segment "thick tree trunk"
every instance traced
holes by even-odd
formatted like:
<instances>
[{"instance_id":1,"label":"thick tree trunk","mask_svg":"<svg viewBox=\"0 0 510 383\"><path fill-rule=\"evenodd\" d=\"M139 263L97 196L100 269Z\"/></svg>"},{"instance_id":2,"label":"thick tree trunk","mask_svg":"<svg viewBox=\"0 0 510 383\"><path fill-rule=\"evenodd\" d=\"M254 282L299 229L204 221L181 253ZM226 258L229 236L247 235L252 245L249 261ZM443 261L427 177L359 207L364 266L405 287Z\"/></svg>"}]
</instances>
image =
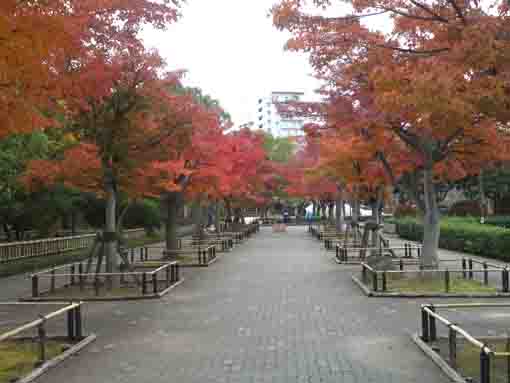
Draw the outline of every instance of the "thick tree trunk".
<instances>
[{"instance_id":1,"label":"thick tree trunk","mask_svg":"<svg viewBox=\"0 0 510 383\"><path fill-rule=\"evenodd\" d=\"M203 210L202 207L199 202L195 202L192 206L192 210L193 224L194 226L193 231L194 235L198 238L202 238L202 214Z\"/></svg>"},{"instance_id":2,"label":"thick tree trunk","mask_svg":"<svg viewBox=\"0 0 510 383\"><path fill-rule=\"evenodd\" d=\"M106 268L106 273L111 273L116 271L118 267L118 263L116 251L116 238L115 238L117 230L116 217L116 194L113 177L111 169L108 169L106 173L104 183L106 203L105 220L105 228L104 230L106 235L104 247L104 252Z\"/></svg>"},{"instance_id":3,"label":"thick tree trunk","mask_svg":"<svg viewBox=\"0 0 510 383\"><path fill-rule=\"evenodd\" d=\"M312 202L313 206L313 215L314 217L318 215L317 212L317 204L315 200Z\"/></svg>"},{"instance_id":4,"label":"thick tree trunk","mask_svg":"<svg viewBox=\"0 0 510 383\"><path fill-rule=\"evenodd\" d=\"M421 267L425 269L430 269L437 268L439 263L438 256L438 248L440 232L440 215L438 207L435 185L433 179L433 172L431 167L424 170L423 178L424 190L425 213L424 220L424 226L423 247L421 263Z\"/></svg>"},{"instance_id":5,"label":"thick tree trunk","mask_svg":"<svg viewBox=\"0 0 510 383\"><path fill-rule=\"evenodd\" d=\"M221 231L220 209L220 204L219 202L215 202L214 207L214 224L216 233L219 234Z\"/></svg>"},{"instance_id":6,"label":"thick tree trunk","mask_svg":"<svg viewBox=\"0 0 510 383\"><path fill-rule=\"evenodd\" d=\"M336 204L336 228L337 232L343 232L345 227L345 213L344 204L343 191L339 189L338 199L337 197Z\"/></svg>"},{"instance_id":7,"label":"thick tree trunk","mask_svg":"<svg viewBox=\"0 0 510 383\"><path fill-rule=\"evenodd\" d=\"M232 221L232 209L231 205L230 200L226 199L225 201L226 215L226 219L227 223L231 223Z\"/></svg>"},{"instance_id":8,"label":"thick tree trunk","mask_svg":"<svg viewBox=\"0 0 510 383\"><path fill-rule=\"evenodd\" d=\"M330 202L328 206L328 218L330 223L333 224L335 223L334 210L334 203Z\"/></svg>"},{"instance_id":9,"label":"thick tree trunk","mask_svg":"<svg viewBox=\"0 0 510 383\"><path fill-rule=\"evenodd\" d=\"M165 197L166 201L166 226L165 234L166 250L174 250L178 249L177 221L179 207L179 203L181 199L180 193L176 192L172 192L170 193L166 193Z\"/></svg>"}]
</instances>

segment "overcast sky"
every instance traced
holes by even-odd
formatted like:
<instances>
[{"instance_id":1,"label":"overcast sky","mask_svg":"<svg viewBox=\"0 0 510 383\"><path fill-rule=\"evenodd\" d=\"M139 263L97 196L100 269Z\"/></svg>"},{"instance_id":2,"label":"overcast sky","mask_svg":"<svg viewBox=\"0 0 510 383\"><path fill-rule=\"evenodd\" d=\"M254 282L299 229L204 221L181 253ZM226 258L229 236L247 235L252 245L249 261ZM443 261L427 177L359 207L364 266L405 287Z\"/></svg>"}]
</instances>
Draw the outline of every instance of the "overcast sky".
<instances>
[{"instance_id":1,"label":"overcast sky","mask_svg":"<svg viewBox=\"0 0 510 383\"><path fill-rule=\"evenodd\" d=\"M157 48L172 69L188 69L187 84L201 87L207 93L220 100L223 107L231 114L236 125L255 119L258 98L269 95L270 91L303 91L313 97L313 91L319 84L310 75L311 69L305 57L292 52L284 52L283 47L288 37L286 33L277 31L272 25L272 19L266 15L275 0L188 0L188 4L182 10L183 18L164 32L148 30L143 32L143 36L147 46Z\"/></svg>"}]
</instances>

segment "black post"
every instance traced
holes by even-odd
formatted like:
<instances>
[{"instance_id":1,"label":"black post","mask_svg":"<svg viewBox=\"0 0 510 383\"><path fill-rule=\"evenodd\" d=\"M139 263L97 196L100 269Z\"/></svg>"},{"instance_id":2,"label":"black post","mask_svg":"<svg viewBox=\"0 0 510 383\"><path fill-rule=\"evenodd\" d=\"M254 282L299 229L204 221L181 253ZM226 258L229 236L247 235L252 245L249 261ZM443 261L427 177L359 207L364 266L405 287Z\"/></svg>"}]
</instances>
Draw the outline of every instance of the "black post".
<instances>
[{"instance_id":1,"label":"black post","mask_svg":"<svg viewBox=\"0 0 510 383\"><path fill-rule=\"evenodd\" d=\"M142 295L146 295L147 291L147 274L145 271L142 275Z\"/></svg>"},{"instance_id":2,"label":"black post","mask_svg":"<svg viewBox=\"0 0 510 383\"><path fill-rule=\"evenodd\" d=\"M80 289L80 291L83 291L84 287L83 267L82 263L81 262L78 266L79 277L78 277Z\"/></svg>"},{"instance_id":3,"label":"black post","mask_svg":"<svg viewBox=\"0 0 510 383\"><path fill-rule=\"evenodd\" d=\"M32 297L36 298L39 297L38 280L38 275L32 275Z\"/></svg>"},{"instance_id":4,"label":"black post","mask_svg":"<svg viewBox=\"0 0 510 383\"><path fill-rule=\"evenodd\" d=\"M75 264L72 264L70 267L71 274L70 281L71 286L74 286L75 282Z\"/></svg>"},{"instance_id":5,"label":"black post","mask_svg":"<svg viewBox=\"0 0 510 383\"><path fill-rule=\"evenodd\" d=\"M153 290L153 294L156 295L158 292L158 286L157 273L154 272L152 275Z\"/></svg>"},{"instance_id":6,"label":"black post","mask_svg":"<svg viewBox=\"0 0 510 383\"><path fill-rule=\"evenodd\" d=\"M382 276L382 288L383 292L386 292L387 290L387 276L386 271L383 271Z\"/></svg>"},{"instance_id":7,"label":"black post","mask_svg":"<svg viewBox=\"0 0 510 383\"><path fill-rule=\"evenodd\" d=\"M402 259L400 259L399 262L399 267L400 271L403 271L404 269L404 264Z\"/></svg>"},{"instance_id":8,"label":"black post","mask_svg":"<svg viewBox=\"0 0 510 383\"><path fill-rule=\"evenodd\" d=\"M75 340L75 316L74 309L67 311L67 331L69 340L71 341Z\"/></svg>"},{"instance_id":9,"label":"black post","mask_svg":"<svg viewBox=\"0 0 510 383\"><path fill-rule=\"evenodd\" d=\"M51 277L50 292L53 293L55 292L56 285L55 280L55 272L54 267L51 271Z\"/></svg>"},{"instance_id":10,"label":"black post","mask_svg":"<svg viewBox=\"0 0 510 383\"><path fill-rule=\"evenodd\" d=\"M484 285L488 285L489 284L488 279L488 266L486 262L483 263L484 275Z\"/></svg>"},{"instance_id":11,"label":"black post","mask_svg":"<svg viewBox=\"0 0 510 383\"><path fill-rule=\"evenodd\" d=\"M452 328L452 324L449 327L449 359L451 367L455 370L457 369L457 346L456 335L457 335L456 331Z\"/></svg>"},{"instance_id":12,"label":"black post","mask_svg":"<svg viewBox=\"0 0 510 383\"><path fill-rule=\"evenodd\" d=\"M166 286L167 288L170 287L171 280L170 277L170 271L172 266L170 265L171 266L167 266L165 270L166 274Z\"/></svg>"},{"instance_id":13,"label":"black post","mask_svg":"<svg viewBox=\"0 0 510 383\"><path fill-rule=\"evenodd\" d=\"M468 263L469 269L469 279L472 280L473 278L473 263L472 259L469 259Z\"/></svg>"},{"instance_id":14,"label":"black post","mask_svg":"<svg viewBox=\"0 0 510 383\"><path fill-rule=\"evenodd\" d=\"M506 268L502 270L502 282L503 292L509 292L509 273L507 268Z\"/></svg>"},{"instance_id":15,"label":"black post","mask_svg":"<svg viewBox=\"0 0 510 383\"><path fill-rule=\"evenodd\" d=\"M447 292L448 293L450 289L450 275L449 270L445 270L444 274L445 288L445 292Z\"/></svg>"},{"instance_id":16,"label":"black post","mask_svg":"<svg viewBox=\"0 0 510 383\"><path fill-rule=\"evenodd\" d=\"M373 284L373 289L376 293L378 290L378 275L377 271L374 271L372 272L373 276L373 280L372 278Z\"/></svg>"},{"instance_id":17,"label":"black post","mask_svg":"<svg viewBox=\"0 0 510 383\"><path fill-rule=\"evenodd\" d=\"M467 278L467 274L466 269L467 268L466 259L464 258L462 258L462 263L463 275L463 279L466 279Z\"/></svg>"},{"instance_id":18,"label":"black post","mask_svg":"<svg viewBox=\"0 0 510 383\"><path fill-rule=\"evenodd\" d=\"M437 339L436 319L434 316L430 315L429 316L429 331L430 341L436 341ZM430 311L434 312L435 314L435 309L433 305L430 305L429 307Z\"/></svg>"},{"instance_id":19,"label":"black post","mask_svg":"<svg viewBox=\"0 0 510 383\"><path fill-rule=\"evenodd\" d=\"M480 383L490 383L490 357L486 352L484 348L482 348L480 355Z\"/></svg>"},{"instance_id":20,"label":"black post","mask_svg":"<svg viewBox=\"0 0 510 383\"><path fill-rule=\"evenodd\" d=\"M39 351L40 352L39 357L40 361L42 362L46 361L46 332L44 326L44 319L43 317L43 321L38 327L38 331Z\"/></svg>"},{"instance_id":21,"label":"black post","mask_svg":"<svg viewBox=\"0 0 510 383\"><path fill-rule=\"evenodd\" d=\"M429 335L429 315L427 311L425 310L426 306L425 306L421 308L422 324L422 335L421 337L423 341L427 343L430 340Z\"/></svg>"},{"instance_id":22,"label":"black post","mask_svg":"<svg viewBox=\"0 0 510 383\"><path fill-rule=\"evenodd\" d=\"M78 340L82 339L83 337L82 321L81 310L81 306L79 306L75 308L75 335Z\"/></svg>"}]
</instances>

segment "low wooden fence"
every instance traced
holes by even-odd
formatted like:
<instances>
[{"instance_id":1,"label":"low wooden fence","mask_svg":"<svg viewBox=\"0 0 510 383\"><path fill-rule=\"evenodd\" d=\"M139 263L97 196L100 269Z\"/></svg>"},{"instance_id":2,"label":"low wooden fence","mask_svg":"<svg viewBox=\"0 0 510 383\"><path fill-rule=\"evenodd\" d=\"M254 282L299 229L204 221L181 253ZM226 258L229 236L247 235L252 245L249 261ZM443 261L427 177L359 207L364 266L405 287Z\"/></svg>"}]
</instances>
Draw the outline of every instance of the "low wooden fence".
<instances>
[{"instance_id":1,"label":"low wooden fence","mask_svg":"<svg viewBox=\"0 0 510 383\"><path fill-rule=\"evenodd\" d=\"M96 237L96 234L87 234L85 235L53 238L29 241L25 241L5 243L0 243L0 263L12 262L23 259L53 255L67 252L85 249L91 246ZM135 237L139 235L144 235L145 229L133 229L131 230L125 230L124 234L129 238Z\"/></svg>"},{"instance_id":2,"label":"low wooden fence","mask_svg":"<svg viewBox=\"0 0 510 383\"><path fill-rule=\"evenodd\" d=\"M452 369L478 383L510 383L510 338L506 337L485 337L481 339L474 336L459 325L448 320L445 316L437 312L441 310L456 310L481 309L485 311L492 308L510 308L510 303L473 303L457 304L426 304L421 306L421 340L430 346L435 348ZM441 337L437 334L442 331L446 332L446 337ZM438 329L438 324L445 327ZM499 340L499 346L494 345Z\"/></svg>"},{"instance_id":3,"label":"low wooden fence","mask_svg":"<svg viewBox=\"0 0 510 383\"><path fill-rule=\"evenodd\" d=\"M67 329L67 339L72 342L80 341L84 338L83 331L83 321L81 307L82 309L82 302L68 304L57 310L44 315L40 315L37 319L23 325L10 330L4 333L0 333L0 342L15 341L20 339L25 340L31 338L35 340L38 344L39 362L43 362L47 361L47 343L49 339L47 332L47 326L50 321L54 321L66 315ZM0 308L7 306L15 306L38 305L33 303L19 302L0 302ZM26 336L32 334L36 329L36 336ZM59 306L63 306L60 302Z\"/></svg>"},{"instance_id":4,"label":"low wooden fence","mask_svg":"<svg viewBox=\"0 0 510 383\"><path fill-rule=\"evenodd\" d=\"M393 261L398 270L377 270L365 263L360 264L362 268L361 273L362 282L374 292L391 292L397 290L400 282L410 279L414 280L418 284L421 282L429 284L434 281L443 283L443 292L449 293L454 280L467 280L479 282L481 286L493 286L503 293L509 293L509 268L498 265L482 262L469 258L446 260L441 260L439 269L426 270L421 270L415 267L416 263L412 264L412 268L401 258ZM394 289L394 285L398 286Z\"/></svg>"},{"instance_id":5,"label":"low wooden fence","mask_svg":"<svg viewBox=\"0 0 510 383\"><path fill-rule=\"evenodd\" d=\"M50 298L54 296L76 296L84 300L88 297L98 297L102 295L111 298L129 296L133 297L156 296L163 290L167 289L180 281L179 262L173 262L161 263L161 266L151 271L125 271L114 273L86 273L86 263L80 262L51 268L31 275L32 291L31 298ZM118 287L118 292L111 293L113 286ZM92 270L96 269L94 264Z\"/></svg>"}]
</instances>

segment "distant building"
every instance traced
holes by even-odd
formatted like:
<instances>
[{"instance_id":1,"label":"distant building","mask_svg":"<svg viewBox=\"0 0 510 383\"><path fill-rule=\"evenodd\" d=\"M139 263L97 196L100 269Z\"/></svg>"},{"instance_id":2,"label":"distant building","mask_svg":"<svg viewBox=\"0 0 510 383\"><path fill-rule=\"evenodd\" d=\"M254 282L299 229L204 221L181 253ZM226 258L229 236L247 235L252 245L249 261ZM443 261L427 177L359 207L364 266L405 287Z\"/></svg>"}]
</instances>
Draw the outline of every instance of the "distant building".
<instances>
[{"instance_id":1,"label":"distant building","mask_svg":"<svg viewBox=\"0 0 510 383\"><path fill-rule=\"evenodd\" d=\"M272 92L269 97L259 99L257 113L256 130L261 130L276 137L297 137L304 136L304 132L305 118L293 112L296 111L296 106L304 103L302 99L305 94L302 92Z\"/></svg>"}]
</instances>

